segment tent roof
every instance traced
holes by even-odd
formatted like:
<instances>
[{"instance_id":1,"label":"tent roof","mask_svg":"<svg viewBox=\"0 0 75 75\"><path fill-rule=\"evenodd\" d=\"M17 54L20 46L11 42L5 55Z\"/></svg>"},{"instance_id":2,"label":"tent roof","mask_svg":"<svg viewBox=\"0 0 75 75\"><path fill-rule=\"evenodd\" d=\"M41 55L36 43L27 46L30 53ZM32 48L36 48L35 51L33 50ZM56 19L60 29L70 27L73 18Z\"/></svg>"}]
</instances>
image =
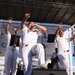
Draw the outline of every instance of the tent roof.
<instances>
[{"instance_id":1,"label":"tent roof","mask_svg":"<svg viewBox=\"0 0 75 75\"><path fill-rule=\"evenodd\" d=\"M0 0L0 19L3 19L8 20L9 17L13 17L15 21L16 20L17 20L21 21L25 14L26 13L31 13L31 15L30 19L27 20L30 21L38 22L47 23L59 23L61 22L65 24L73 25L75 22L75 0Z\"/></svg>"}]
</instances>

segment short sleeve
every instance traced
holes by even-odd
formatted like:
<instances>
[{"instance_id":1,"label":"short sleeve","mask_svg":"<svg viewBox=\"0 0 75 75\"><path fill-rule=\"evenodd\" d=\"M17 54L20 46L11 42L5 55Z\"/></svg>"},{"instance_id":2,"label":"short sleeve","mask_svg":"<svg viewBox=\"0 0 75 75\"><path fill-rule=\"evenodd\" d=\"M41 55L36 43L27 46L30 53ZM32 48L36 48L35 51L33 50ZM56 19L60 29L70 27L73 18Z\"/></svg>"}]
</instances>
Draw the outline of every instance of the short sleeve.
<instances>
[{"instance_id":1,"label":"short sleeve","mask_svg":"<svg viewBox=\"0 0 75 75\"><path fill-rule=\"evenodd\" d=\"M20 37L20 42L22 42L22 39Z\"/></svg>"},{"instance_id":2,"label":"short sleeve","mask_svg":"<svg viewBox=\"0 0 75 75\"><path fill-rule=\"evenodd\" d=\"M43 35L40 29L37 29L37 32L38 36L42 36Z\"/></svg>"},{"instance_id":3,"label":"short sleeve","mask_svg":"<svg viewBox=\"0 0 75 75\"><path fill-rule=\"evenodd\" d=\"M28 28L26 25L22 30L22 34L25 35L27 34L29 29Z\"/></svg>"},{"instance_id":4,"label":"short sleeve","mask_svg":"<svg viewBox=\"0 0 75 75\"><path fill-rule=\"evenodd\" d=\"M7 41L7 45L8 47L10 42L11 36L10 31L7 35L6 33Z\"/></svg>"},{"instance_id":5,"label":"short sleeve","mask_svg":"<svg viewBox=\"0 0 75 75\"><path fill-rule=\"evenodd\" d=\"M27 26L25 26L22 30L23 32L27 30Z\"/></svg>"},{"instance_id":6,"label":"short sleeve","mask_svg":"<svg viewBox=\"0 0 75 75\"><path fill-rule=\"evenodd\" d=\"M57 44L57 40L56 39L54 40L55 48L58 48Z\"/></svg>"},{"instance_id":7,"label":"short sleeve","mask_svg":"<svg viewBox=\"0 0 75 75\"><path fill-rule=\"evenodd\" d=\"M57 41L58 41L60 36L58 34L57 39L56 37L54 41L55 45L55 48L58 48Z\"/></svg>"},{"instance_id":8,"label":"short sleeve","mask_svg":"<svg viewBox=\"0 0 75 75\"><path fill-rule=\"evenodd\" d=\"M7 39L10 39L11 37L10 31L8 34L6 34Z\"/></svg>"}]
</instances>

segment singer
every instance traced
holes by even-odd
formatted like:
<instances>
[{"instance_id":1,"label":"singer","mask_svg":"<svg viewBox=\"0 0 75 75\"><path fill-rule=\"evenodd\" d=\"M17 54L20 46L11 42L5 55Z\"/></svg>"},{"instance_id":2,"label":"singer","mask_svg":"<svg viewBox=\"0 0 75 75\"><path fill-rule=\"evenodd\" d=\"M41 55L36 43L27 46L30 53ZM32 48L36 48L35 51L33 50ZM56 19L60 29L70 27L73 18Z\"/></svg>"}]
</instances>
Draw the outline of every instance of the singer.
<instances>
[{"instance_id":1,"label":"singer","mask_svg":"<svg viewBox=\"0 0 75 75\"><path fill-rule=\"evenodd\" d=\"M17 59L17 58L19 54L19 53L18 50L19 52L19 47L21 44L21 40L19 35L17 35L18 33L18 29L17 28L13 28L12 33L13 34L10 34L9 29L9 28L13 21L13 19L11 16L8 21L8 24L7 24L5 32L7 37L7 44L5 56L5 75L10 75L10 69L11 71L11 75L16 75ZM17 41L16 42L16 40L17 40Z\"/></svg>"},{"instance_id":2,"label":"singer","mask_svg":"<svg viewBox=\"0 0 75 75\"><path fill-rule=\"evenodd\" d=\"M24 70L24 75L31 75L31 71L32 67L31 69L32 63L32 56L37 56L38 58L38 63L40 63L40 65L38 65L42 68L46 68L45 62L45 58L44 54L45 56L44 52L44 48L42 44L41 43L37 43L38 36L39 36L45 33L47 29L46 27L39 25L35 24L34 22L30 22L27 27L25 24L25 23L28 19L30 17L30 13L26 13L24 18L23 19L21 23L21 28L23 36L22 40L23 38L23 40L22 44L23 42L22 47L22 56L23 54L22 58L23 56Z\"/></svg>"}]
</instances>

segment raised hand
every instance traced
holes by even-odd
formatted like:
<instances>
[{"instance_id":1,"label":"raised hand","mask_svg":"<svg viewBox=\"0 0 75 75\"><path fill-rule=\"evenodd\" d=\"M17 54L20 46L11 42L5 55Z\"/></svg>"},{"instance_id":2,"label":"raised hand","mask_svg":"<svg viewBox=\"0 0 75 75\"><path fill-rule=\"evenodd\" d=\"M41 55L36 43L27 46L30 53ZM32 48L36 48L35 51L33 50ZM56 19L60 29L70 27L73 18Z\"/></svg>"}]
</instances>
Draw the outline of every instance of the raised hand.
<instances>
[{"instance_id":1,"label":"raised hand","mask_svg":"<svg viewBox=\"0 0 75 75\"><path fill-rule=\"evenodd\" d=\"M9 32L9 28L12 22L13 22L13 18L11 16L8 20L8 23L6 27L5 32L7 35Z\"/></svg>"},{"instance_id":2,"label":"raised hand","mask_svg":"<svg viewBox=\"0 0 75 75\"><path fill-rule=\"evenodd\" d=\"M13 22L13 18L11 16L8 21L9 25L10 24Z\"/></svg>"},{"instance_id":3,"label":"raised hand","mask_svg":"<svg viewBox=\"0 0 75 75\"><path fill-rule=\"evenodd\" d=\"M60 23L58 27L60 30L62 27L62 23Z\"/></svg>"},{"instance_id":4,"label":"raised hand","mask_svg":"<svg viewBox=\"0 0 75 75\"><path fill-rule=\"evenodd\" d=\"M30 18L30 13L26 13L25 16L27 19Z\"/></svg>"}]
</instances>

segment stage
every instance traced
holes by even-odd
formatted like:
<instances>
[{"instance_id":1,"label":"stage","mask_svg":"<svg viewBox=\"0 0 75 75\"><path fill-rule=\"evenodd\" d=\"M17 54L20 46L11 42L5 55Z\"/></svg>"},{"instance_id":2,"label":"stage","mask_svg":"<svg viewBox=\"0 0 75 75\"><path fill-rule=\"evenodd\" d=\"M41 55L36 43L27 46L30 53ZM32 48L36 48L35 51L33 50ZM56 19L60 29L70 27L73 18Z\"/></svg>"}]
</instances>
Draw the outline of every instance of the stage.
<instances>
[{"instance_id":1,"label":"stage","mask_svg":"<svg viewBox=\"0 0 75 75\"><path fill-rule=\"evenodd\" d=\"M57 69L59 70L55 69L32 69L32 74L30 75L67 75L67 74L65 70L61 70ZM18 70L16 75L24 75L23 72L23 70Z\"/></svg>"}]
</instances>

